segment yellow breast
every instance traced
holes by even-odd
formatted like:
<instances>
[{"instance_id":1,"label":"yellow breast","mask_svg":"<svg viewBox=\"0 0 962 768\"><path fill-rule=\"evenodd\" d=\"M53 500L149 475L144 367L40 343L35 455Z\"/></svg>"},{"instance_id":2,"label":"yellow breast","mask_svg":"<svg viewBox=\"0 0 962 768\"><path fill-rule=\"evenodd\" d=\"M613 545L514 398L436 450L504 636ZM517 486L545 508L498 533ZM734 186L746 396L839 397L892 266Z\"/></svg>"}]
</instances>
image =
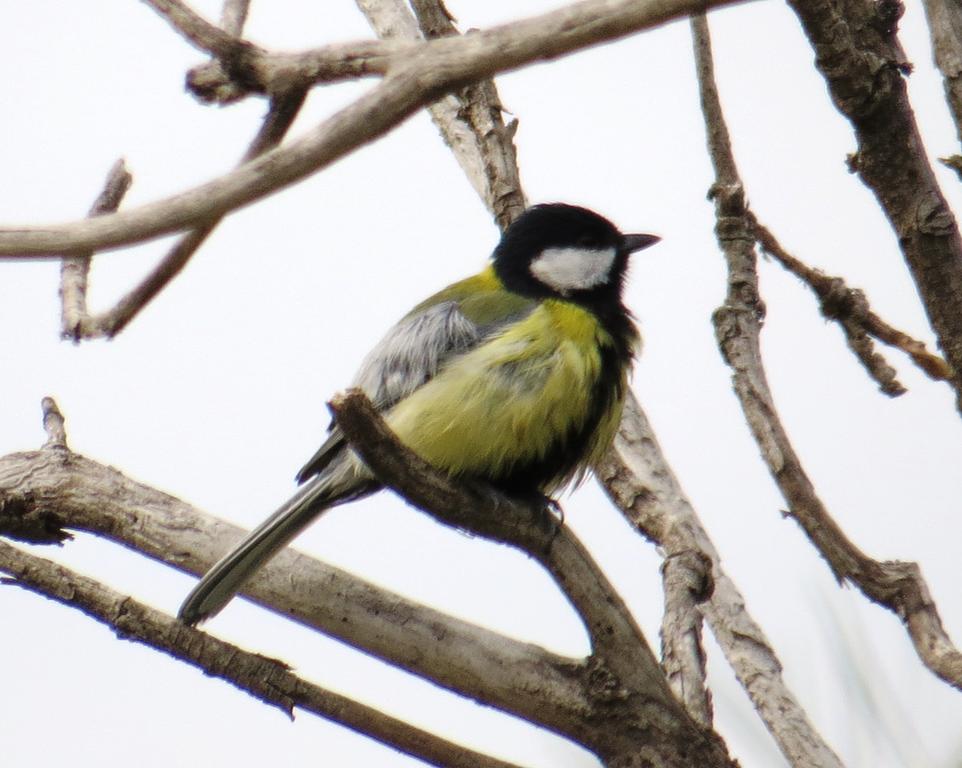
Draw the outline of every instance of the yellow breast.
<instances>
[{"instance_id":1,"label":"yellow breast","mask_svg":"<svg viewBox=\"0 0 962 768\"><path fill-rule=\"evenodd\" d=\"M592 312L562 300L546 300L522 320L470 352L451 361L437 376L393 408L386 419L401 439L428 462L455 475L475 476L497 482L518 473L531 472L543 492L551 492L581 472L608 447L620 418L627 373L622 363L617 371L605 370L611 365L613 341ZM599 391L602 386L618 391Z\"/></svg>"}]
</instances>

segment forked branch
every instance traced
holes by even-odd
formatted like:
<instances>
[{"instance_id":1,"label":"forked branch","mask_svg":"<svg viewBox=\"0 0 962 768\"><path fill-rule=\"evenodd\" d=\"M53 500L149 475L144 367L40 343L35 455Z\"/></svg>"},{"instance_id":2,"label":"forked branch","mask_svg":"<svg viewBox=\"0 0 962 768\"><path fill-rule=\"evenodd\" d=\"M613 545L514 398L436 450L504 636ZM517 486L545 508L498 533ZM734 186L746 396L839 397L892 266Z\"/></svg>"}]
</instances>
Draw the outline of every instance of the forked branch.
<instances>
[{"instance_id":1,"label":"forked branch","mask_svg":"<svg viewBox=\"0 0 962 768\"><path fill-rule=\"evenodd\" d=\"M847 538L818 496L783 427L769 389L760 352L761 304L758 291L754 235L715 84L707 24L703 18L693 19L697 66L709 149L717 175L713 188L716 210L716 233L728 267L728 292L725 302L713 316L720 351L733 372L733 385L750 428L768 468L787 503L790 515L797 521L840 581L851 581L871 600L887 607L904 621L922 662L939 677L962 691L962 654L953 645L941 623L938 611L916 564L895 561L879 562L866 555Z\"/></svg>"},{"instance_id":2,"label":"forked branch","mask_svg":"<svg viewBox=\"0 0 962 768\"><path fill-rule=\"evenodd\" d=\"M417 54L412 54L411 43L403 43L404 51L379 85L296 141L272 151L219 178L161 201L97 218L53 226L27 226L0 228L0 255L22 258L49 258L53 255L111 248L196 226L264 197L302 179L394 128L416 111L450 91L483 78L651 28L705 7L729 3L734 0L605 0L588 0L541 15L461 37L448 37L417 43ZM390 44L366 42L360 45L366 51ZM292 63L298 73L311 69L309 65ZM293 83L300 85L304 82L296 76Z\"/></svg>"},{"instance_id":3,"label":"forked branch","mask_svg":"<svg viewBox=\"0 0 962 768\"><path fill-rule=\"evenodd\" d=\"M61 290L62 300L62 335L75 341L101 337L112 337L124 329L181 271L223 218L216 217L189 232L178 240L148 275L117 301L112 309L96 315L89 314L86 301L87 279L92 253L65 258L62 264ZM297 116L306 96L306 88L299 88L275 94L261 126L241 160L242 164L259 156L279 145ZM89 214L95 216L116 210L130 182L130 176L120 161L112 170L104 190ZM224 5L223 18L226 34L239 35L247 12L247 1L228 0Z\"/></svg>"},{"instance_id":4,"label":"forked branch","mask_svg":"<svg viewBox=\"0 0 962 768\"><path fill-rule=\"evenodd\" d=\"M816 54L815 64L823 76L838 110L850 121L859 146L852 156L850 165L875 196L891 226L947 363L955 373L950 381L956 393L956 406L962 413L962 241L956 219L941 190L927 156L908 97L904 74L911 70L897 36L898 21L903 9L900 2L872 2L868 0L788 0Z\"/></svg>"}]
</instances>

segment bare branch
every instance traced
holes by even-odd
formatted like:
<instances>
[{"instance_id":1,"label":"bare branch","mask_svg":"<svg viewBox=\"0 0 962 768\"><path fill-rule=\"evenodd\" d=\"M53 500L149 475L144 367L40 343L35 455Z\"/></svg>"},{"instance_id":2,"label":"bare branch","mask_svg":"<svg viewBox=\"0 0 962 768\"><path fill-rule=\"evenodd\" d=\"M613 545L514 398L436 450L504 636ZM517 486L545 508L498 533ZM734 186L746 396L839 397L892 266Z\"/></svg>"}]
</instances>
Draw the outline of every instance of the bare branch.
<instances>
[{"instance_id":1,"label":"bare branch","mask_svg":"<svg viewBox=\"0 0 962 768\"><path fill-rule=\"evenodd\" d=\"M716 233L728 266L728 293L724 304L713 316L720 351L733 372L733 386L763 458L789 507L789 514L795 518L840 581L853 581L868 598L894 611L907 626L921 660L936 675L962 691L962 654L951 644L916 563L878 562L864 554L848 539L819 499L780 421L768 384L761 357L759 341L762 304L758 294L754 238L751 221L745 208L744 191L736 169L713 77L707 27L703 18L692 22L696 33L696 57L709 145L718 178L713 186L717 220Z\"/></svg>"},{"instance_id":2,"label":"bare branch","mask_svg":"<svg viewBox=\"0 0 962 768\"><path fill-rule=\"evenodd\" d=\"M189 42L197 48L222 60L226 60L239 56L245 49L254 49L251 44L238 39L246 14L248 2L229 2L225 4L223 18L233 25L239 24L236 29L221 28L207 21L188 6L178 0L142 0L160 15Z\"/></svg>"},{"instance_id":3,"label":"bare branch","mask_svg":"<svg viewBox=\"0 0 962 768\"><path fill-rule=\"evenodd\" d=\"M85 258L72 257L65 259L63 269L64 335L69 335L76 341L101 337L112 337L124 329L169 282L180 273L194 254L220 222L222 217L217 217L182 237L148 275L106 312L93 316L87 313L85 298L87 274L90 261L89 253ZM275 96L258 132L242 158L241 165L278 146L294 121L306 97L306 90L302 88L289 91ZM129 184L129 177L121 162L113 170L107 187L101 197L113 202L111 186L123 184L113 208L102 210L103 204L99 199L90 215L100 215L108 210L115 210L124 191ZM226 1L223 14L238 35L246 17L248 2ZM119 180L113 180L116 172Z\"/></svg>"},{"instance_id":4,"label":"bare branch","mask_svg":"<svg viewBox=\"0 0 962 768\"><path fill-rule=\"evenodd\" d=\"M581 680L591 673L581 660L557 656L529 643L522 643L425 606L290 549L280 552L245 588L244 595L266 608L329 635L446 688L565 733L576 723L583 725L588 705ZM43 450L0 457L0 533L34 543L58 543L71 536L64 528L89 532L109 539L180 570L202 575L246 534L241 528L205 515L177 499L133 481L113 469L66 450ZM431 654L423 654L426 644L432 648Z\"/></svg>"},{"instance_id":5,"label":"bare branch","mask_svg":"<svg viewBox=\"0 0 962 768\"><path fill-rule=\"evenodd\" d=\"M28 226L0 229L0 256L51 258L50 254L117 247L193 226L222 215L290 185L390 130L424 105L465 84L541 60L549 59L659 25L704 7L704 0L588 0L576 5L463 37L450 37L422 42L417 54L403 57L379 85L294 143L272 151L215 180L169 198L107 216L55 226ZM710 0L709 5L720 5L733 0ZM365 43L367 49L389 43Z\"/></svg>"},{"instance_id":6,"label":"bare branch","mask_svg":"<svg viewBox=\"0 0 962 768\"><path fill-rule=\"evenodd\" d=\"M911 70L896 35L902 4L864 0L788 0L816 52L816 67L822 72L837 108L850 120L858 142L858 151L851 157L850 166L875 195L893 229L945 358L955 374L950 382L956 392L956 405L962 412L962 239L954 216L939 187L922 142L907 95L903 74Z\"/></svg>"},{"instance_id":7,"label":"bare branch","mask_svg":"<svg viewBox=\"0 0 962 768\"><path fill-rule=\"evenodd\" d=\"M527 206L521 183L513 137L517 129L517 121L513 120L506 126L503 119L504 110L493 79L485 79L464 88L447 98L454 100L456 107L454 113L443 116L435 114L432 107L432 115L469 179L502 230L517 218ZM412 0L412 6L425 37L432 38L459 35L454 20L441 0ZM465 132L474 139L470 142L463 142L459 137Z\"/></svg>"},{"instance_id":8,"label":"bare branch","mask_svg":"<svg viewBox=\"0 0 962 768\"><path fill-rule=\"evenodd\" d=\"M655 435L636 398L629 397L615 443L595 472L606 491L634 527L664 550L667 556L698 552L712 561L713 592L701 608L726 658L785 757L794 768L842 768L841 762L815 729L782 678L781 665L768 639L750 614L738 589L723 570L719 555L662 453Z\"/></svg>"},{"instance_id":9,"label":"bare branch","mask_svg":"<svg viewBox=\"0 0 962 768\"><path fill-rule=\"evenodd\" d=\"M689 559L695 551L709 558L713 566L711 580L718 584L706 608L713 630L735 672L784 753L794 765L812 768L841 768L841 763L815 730L782 680L780 664L763 633L750 616L738 591L722 569L714 548L660 452L657 442L637 402L630 396L616 442L595 474L615 503L638 529L665 549L669 559ZM443 5L437 0L412 0L426 34L441 33L450 27ZM465 141L450 145L490 210L494 211L493 202L485 197L483 179L471 177L471 168L480 168L478 141ZM517 165L512 146L511 151L500 150L501 155L509 159L511 171L491 184L492 188L515 184L520 193ZM711 706L705 695L705 706Z\"/></svg>"},{"instance_id":10,"label":"bare branch","mask_svg":"<svg viewBox=\"0 0 962 768\"><path fill-rule=\"evenodd\" d=\"M942 74L946 99L955 122L958 139L962 143L962 7L957 3L944 0L923 0L933 47L935 62ZM941 161L962 175L962 156L957 154L949 158L945 158Z\"/></svg>"},{"instance_id":11,"label":"bare branch","mask_svg":"<svg viewBox=\"0 0 962 768\"><path fill-rule=\"evenodd\" d=\"M600 690L596 682L590 683L588 693L594 707L605 706L607 724L572 735L601 756L639 754L638 728L647 744L656 741L672 749L681 733L695 739L701 758L690 752L679 765L730 765L723 745L706 730L699 729L671 694L662 671L625 605L578 539L540 503L533 505L522 504L487 487L455 482L419 458L395 437L363 392L356 389L332 399L330 406L339 426L378 479L443 523L522 549L546 568L585 622L592 644L591 677L605 681ZM666 754L667 764L674 765L679 756ZM620 764L620 758L608 757L611 765Z\"/></svg>"},{"instance_id":12,"label":"bare branch","mask_svg":"<svg viewBox=\"0 0 962 768\"><path fill-rule=\"evenodd\" d=\"M647 666L647 674L661 678L657 663L623 602L574 535L541 500L533 504L522 504L487 488L456 483L432 467L399 442L361 390L353 389L332 399L330 406L337 422L353 446L380 480L445 524L519 548L540 562L557 581L586 624L594 653L607 657L629 653L632 664ZM641 646L645 650L632 652L624 646Z\"/></svg>"},{"instance_id":13,"label":"bare branch","mask_svg":"<svg viewBox=\"0 0 962 768\"><path fill-rule=\"evenodd\" d=\"M637 667L634 653L610 659L596 656L586 661L559 657L530 644L518 642L418 604L293 551L285 549L246 588L247 595L288 618L320 630L438 684L568 736L604 754L639 747L639 739L651 737L650 725L668 739L662 746L677 758L665 766L689 766L675 750L704 757L703 766L731 766L715 736L697 730L672 697L656 664L654 682L648 679L649 670ZM236 527L205 517L180 501L134 482L112 469L65 450L49 449L0 457L0 532L62 530L65 526L101 535L182 570L203 574L243 534ZM496 511L535 537L545 538L530 526L530 511L504 500ZM561 537L556 537L562 551L558 558L584 557ZM492 504L490 492L478 491L480 502ZM608 609L616 619L624 606ZM521 511L523 518L512 518L511 510ZM622 630L615 625L609 629L617 636ZM571 578L582 578L578 567Z\"/></svg>"},{"instance_id":14,"label":"bare branch","mask_svg":"<svg viewBox=\"0 0 962 768\"><path fill-rule=\"evenodd\" d=\"M136 286L121 298L113 308L102 314L89 318L83 325L83 334L87 339L101 336L112 337L122 331L169 282L180 273L194 254L223 218L218 217L181 238L149 274ZM243 157L242 163L251 160L278 145L295 120L307 94L303 89L274 98L259 131Z\"/></svg>"},{"instance_id":15,"label":"bare branch","mask_svg":"<svg viewBox=\"0 0 962 768\"><path fill-rule=\"evenodd\" d=\"M64 258L61 265L61 283L60 292L62 305L61 318L61 337L78 340L85 334L84 325L88 318L86 297L88 276L92 255L91 251L86 253ZM123 159L119 159L110 170L103 189L90 209L89 216L94 217L114 211L118 208L132 181Z\"/></svg>"},{"instance_id":16,"label":"bare branch","mask_svg":"<svg viewBox=\"0 0 962 768\"><path fill-rule=\"evenodd\" d=\"M513 768L511 764L472 751L298 677L282 662L243 649L183 624L176 619L64 567L0 541L0 570L12 578L2 580L79 610L112 629L119 638L140 643L164 652L201 670L207 675L222 679L269 705L277 707L292 717L295 707L331 720L374 739L401 752L438 766L460 766L464 768Z\"/></svg>"},{"instance_id":17,"label":"bare branch","mask_svg":"<svg viewBox=\"0 0 962 768\"><path fill-rule=\"evenodd\" d=\"M44 397L41 402L43 414L43 427L48 436L43 448L60 449L68 449L64 419L53 397Z\"/></svg>"},{"instance_id":18,"label":"bare branch","mask_svg":"<svg viewBox=\"0 0 962 768\"><path fill-rule=\"evenodd\" d=\"M702 615L697 606L708 598L712 590L711 573L712 561L698 549L667 554L662 564L665 604L661 633L662 645L662 662L669 685L695 721L705 727L710 727L712 722L711 694L706 685L705 672L705 656L701 641L702 629Z\"/></svg>"},{"instance_id":19,"label":"bare branch","mask_svg":"<svg viewBox=\"0 0 962 768\"><path fill-rule=\"evenodd\" d=\"M235 37L240 37L242 33L249 12L250 0L225 0L221 13L220 26L226 33Z\"/></svg>"},{"instance_id":20,"label":"bare branch","mask_svg":"<svg viewBox=\"0 0 962 768\"><path fill-rule=\"evenodd\" d=\"M480 155L474 135L461 116L462 103L454 93L441 97L427 107L433 121L478 195L485 201L486 189ZM418 23L405 0L357 0L357 5L377 35L383 40L419 41L423 39ZM433 36L424 31L424 36L429 37Z\"/></svg>"},{"instance_id":21,"label":"bare branch","mask_svg":"<svg viewBox=\"0 0 962 768\"><path fill-rule=\"evenodd\" d=\"M953 372L944 359L928 351L923 343L892 327L872 311L863 292L849 288L841 278L829 276L808 266L784 250L773 234L759 222L752 212L748 211L754 234L762 250L808 285L820 299L823 316L840 323L853 350L857 354L869 373L879 384L883 392L890 395L900 395L906 390L895 378L895 372L873 349L869 335L906 353L931 378L937 380L950 380Z\"/></svg>"}]
</instances>

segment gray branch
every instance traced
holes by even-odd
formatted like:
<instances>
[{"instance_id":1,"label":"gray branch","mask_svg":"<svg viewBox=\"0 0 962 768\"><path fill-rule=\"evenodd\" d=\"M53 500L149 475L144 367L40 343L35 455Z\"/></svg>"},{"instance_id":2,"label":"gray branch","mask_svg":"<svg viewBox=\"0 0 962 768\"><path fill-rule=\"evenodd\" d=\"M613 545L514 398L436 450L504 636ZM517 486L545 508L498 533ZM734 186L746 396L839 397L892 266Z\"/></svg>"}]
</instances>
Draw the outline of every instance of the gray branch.
<instances>
[{"instance_id":1,"label":"gray branch","mask_svg":"<svg viewBox=\"0 0 962 768\"><path fill-rule=\"evenodd\" d=\"M560 731L571 721L582 721L588 706L581 681L590 673L582 660L557 656L531 644L515 641L473 624L443 614L289 548L276 556L246 588L245 596L264 607L331 636L448 689L534 721L548 721L547 726ZM242 529L204 514L184 502L129 479L116 470L64 449L48 449L0 456L0 534L33 543L59 543L71 537L67 529L93 533L183 571L201 576L246 533Z\"/></svg>"},{"instance_id":2,"label":"gray branch","mask_svg":"<svg viewBox=\"0 0 962 768\"><path fill-rule=\"evenodd\" d=\"M61 313L61 336L77 341L87 334L90 320L87 308L87 296L88 278L93 252L88 252L64 258L61 264L61 276L60 293L62 306ZM132 176L128 171L123 159L119 159L113 166L108 173L103 189L88 212L90 217L100 216L117 210L132 182Z\"/></svg>"},{"instance_id":3,"label":"gray branch","mask_svg":"<svg viewBox=\"0 0 962 768\"><path fill-rule=\"evenodd\" d=\"M872 311L865 295L861 290L849 288L842 278L827 275L808 266L787 252L769 230L759 222L753 213L748 210L754 235L760 248L811 288L820 301L822 313L826 318L840 323L849 344L868 372L878 383L883 392L890 395L901 395L905 390L895 378L895 372L875 350L869 336L906 353L924 373L934 380L950 381L953 375L952 369L943 358L928 351L924 343L893 327Z\"/></svg>"},{"instance_id":4,"label":"gray branch","mask_svg":"<svg viewBox=\"0 0 962 768\"><path fill-rule=\"evenodd\" d=\"M942 74L946 99L955 123L958 140L962 143L962 6L953 0L923 0L931 38L935 61ZM941 160L962 176L962 157L957 153L951 157Z\"/></svg>"},{"instance_id":5,"label":"gray branch","mask_svg":"<svg viewBox=\"0 0 962 768\"><path fill-rule=\"evenodd\" d=\"M517 120L513 120L506 125L503 116L504 111L494 79L484 79L467 86L449 97L455 101L456 109L453 116L443 122L434 118L447 141L454 147L458 131L473 137L473 152L453 151L502 231L528 207L521 183L513 137L517 129ZM425 37L430 38L446 37L460 34L442 0L412 0L412 6ZM468 157L477 159L469 169L464 159Z\"/></svg>"},{"instance_id":6,"label":"gray branch","mask_svg":"<svg viewBox=\"0 0 962 768\"><path fill-rule=\"evenodd\" d=\"M709 149L717 175L713 191L716 210L716 233L728 267L728 291L725 302L713 316L720 352L732 370L733 387L763 457L794 518L829 565L837 580L854 582L869 599L892 610L905 623L920 659L932 672L951 685L962 690L962 654L955 648L943 627L936 606L916 564L896 561L879 562L866 555L847 538L818 496L783 427L769 388L760 351L760 335L763 306L759 295L753 226L745 204L745 193L737 171L713 76L707 28L703 19L696 24L696 54Z\"/></svg>"},{"instance_id":7,"label":"gray branch","mask_svg":"<svg viewBox=\"0 0 962 768\"><path fill-rule=\"evenodd\" d=\"M448 37L416 43L367 42L323 48L325 61L335 57L341 66L352 61L351 51L367 56L378 50L392 62L389 73L376 87L296 141L273 150L223 176L182 193L134 209L61 225L0 228L0 255L22 258L49 258L53 255L111 248L195 226L267 196L302 179L391 130L423 106L464 85L536 62L553 58L654 27L705 7L705 0L588 0L572 6L463 37ZM287 56L283 65L284 89L301 84L314 65L313 53L306 57ZM709 0L708 5L730 4L731 0ZM391 55L400 45L404 55Z\"/></svg>"},{"instance_id":8,"label":"gray branch","mask_svg":"<svg viewBox=\"0 0 962 768\"><path fill-rule=\"evenodd\" d=\"M783 679L781 664L763 630L753 619L740 592L722 568L720 556L662 453L656 437L642 409L634 398L629 398L615 443L595 472L606 491L636 529L664 550L667 556L697 552L711 560L712 593L701 608L718 643L760 716L789 763L796 768L842 768L841 762L814 727Z\"/></svg>"},{"instance_id":9,"label":"gray branch","mask_svg":"<svg viewBox=\"0 0 962 768\"><path fill-rule=\"evenodd\" d=\"M198 668L208 675L222 679L269 705L277 707L292 717L294 707L310 712L360 732L388 746L442 768L519 768L510 764L470 750L384 714L379 711L298 677L282 662L245 650L198 630L186 626L175 618L64 567L0 541L0 571L10 575L0 581L18 586L79 610L112 629L120 638L144 644Z\"/></svg>"},{"instance_id":10,"label":"gray branch","mask_svg":"<svg viewBox=\"0 0 962 768\"><path fill-rule=\"evenodd\" d=\"M235 37L239 37L242 33L249 12L250 0L225 0L221 13L220 26L226 33Z\"/></svg>"},{"instance_id":11,"label":"gray branch","mask_svg":"<svg viewBox=\"0 0 962 768\"><path fill-rule=\"evenodd\" d=\"M954 216L939 187L922 142L907 95L904 75L910 69L896 35L901 3L866 0L789 0L816 54L815 64L825 79L836 107L851 122L859 149L850 159L850 166L875 195L894 232L946 360L952 368L957 407L962 411L962 239Z\"/></svg>"},{"instance_id":12,"label":"gray branch","mask_svg":"<svg viewBox=\"0 0 962 768\"><path fill-rule=\"evenodd\" d=\"M110 338L121 332L182 270L223 218L215 217L181 237L155 267L136 286L121 297L110 310L96 315L89 315L86 305L86 285L91 255L64 258L62 269L63 333L76 341L103 337ZM269 109L257 133L242 158L242 165L279 145L296 118L306 96L306 89L300 88L273 96ZM112 171L105 189L90 215L102 215L117 208L130 180L121 161ZM224 7L224 16L234 34L238 34L246 17L247 3L228 0Z\"/></svg>"},{"instance_id":13,"label":"gray branch","mask_svg":"<svg viewBox=\"0 0 962 768\"><path fill-rule=\"evenodd\" d=\"M545 567L585 622L593 648L587 663L591 671L587 691L593 712L605 711L603 718L588 718L573 736L600 756L610 766L642 765L646 756L657 766L733 766L719 737L693 721L672 694L662 671L622 600L573 533L540 504L526 505L499 494L489 488L454 482L402 445L361 390L352 390L330 402L338 425L378 479L442 522L521 549Z\"/></svg>"},{"instance_id":14,"label":"gray branch","mask_svg":"<svg viewBox=\"0 0 962 768\"><path fill-rule=\"evenodd\" d=\"M696 722L706 727L711 727L713 713L710 693L706 684L705 654L702 645L702 615L698 606L706 600L712 591L711 574L712 563L709 557L698 549L666 554L662 566L665 602L661 633L663 666L672 690Z\"/></svg>"}]
</instances>

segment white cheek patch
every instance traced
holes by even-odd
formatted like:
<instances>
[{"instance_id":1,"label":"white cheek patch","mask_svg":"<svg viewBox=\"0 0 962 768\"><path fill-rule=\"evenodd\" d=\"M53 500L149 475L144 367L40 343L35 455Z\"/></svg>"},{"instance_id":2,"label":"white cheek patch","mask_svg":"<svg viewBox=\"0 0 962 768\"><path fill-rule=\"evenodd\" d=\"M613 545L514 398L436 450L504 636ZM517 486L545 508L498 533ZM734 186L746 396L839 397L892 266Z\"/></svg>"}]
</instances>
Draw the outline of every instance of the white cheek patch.
<instances>
[{"instance_id":1,"label":"white cheek patch","mask_svg":"<svg viewBox=\"0 0 962 768\"><path fill-rule=\"evenodd\" d=\"M530 263L530 272L536 279L563 294L576 290L585 290L607 283L617 252L614 248L602 250L592 250L573 248L548 248Z\"/></svg>"}]
</instances>

